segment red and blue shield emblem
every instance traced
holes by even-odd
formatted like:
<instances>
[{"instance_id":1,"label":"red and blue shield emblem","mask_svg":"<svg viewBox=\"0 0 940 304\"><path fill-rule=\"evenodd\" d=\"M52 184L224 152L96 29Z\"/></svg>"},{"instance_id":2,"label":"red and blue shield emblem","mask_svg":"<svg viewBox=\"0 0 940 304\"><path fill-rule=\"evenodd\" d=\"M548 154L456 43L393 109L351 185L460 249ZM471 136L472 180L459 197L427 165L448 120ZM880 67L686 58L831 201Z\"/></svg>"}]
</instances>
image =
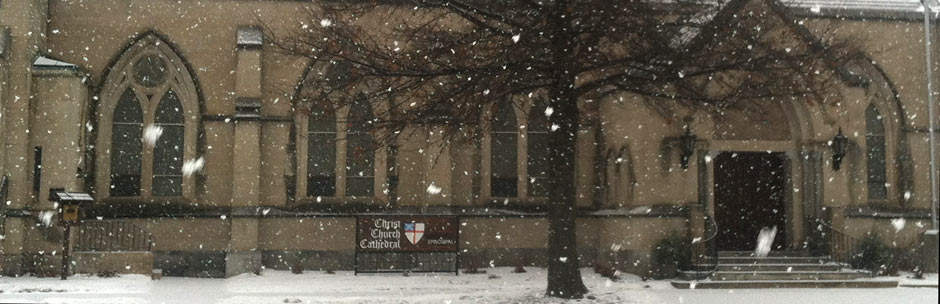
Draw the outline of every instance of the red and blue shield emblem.
<instances>
[{"instance_id":1,"label":"red and blue shield emblem","mask_svg":"<svg viewBox=\"0 0 940 304\"><path fill-rule=\"evenodd\" d=\"M425 231L425 223L418 223L412 222L410 223L404 223L404 231L407 239L415 246L421 239Z\"/></svg>"}]
</instances>

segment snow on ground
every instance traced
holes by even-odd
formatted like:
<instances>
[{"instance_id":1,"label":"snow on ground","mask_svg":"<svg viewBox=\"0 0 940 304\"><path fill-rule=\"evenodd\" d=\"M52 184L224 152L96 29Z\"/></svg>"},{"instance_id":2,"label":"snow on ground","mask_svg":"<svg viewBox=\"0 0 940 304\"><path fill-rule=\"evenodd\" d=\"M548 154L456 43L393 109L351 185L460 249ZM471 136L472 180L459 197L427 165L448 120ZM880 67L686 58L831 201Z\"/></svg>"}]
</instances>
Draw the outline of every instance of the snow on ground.
<instances>
[{"instance_id":1,"label":"snow on ground","mask_svg":"<svg viewBox=\"0 0 940 304\"><path fill-rule=\"evenodd\" d=\"M676 290L666 281L642 281L638 277L627 275L621 281L613 282L585 269L583 275L585 283L591 291L590 297L582 300L564 301L543 296L546 274L543 268L528 268L528 273L512 273L512 268L488 269L488 273L456 276L452 274L413 274L407 277L397 274L364 275L354 276L352 272L338 272L334 274L313 271L298 275L285 271L266 271L261 275L242 275L227 279L207 279L168 277L155 281L140 275L126 275L116 278L102 278L87 276L75 276L64 282L56 278L13 277L0 277L0 303L209 303L232 304L289 303L632 303L643 304L666 303L672 304L755 303L827 303L838 304L883 303L938 303L937 288L845 289L774 289L752 290ZM937 274L930 274L927 280L916 280L921 283L930 281L936 287Z\"/></svg>"}]
</instances>

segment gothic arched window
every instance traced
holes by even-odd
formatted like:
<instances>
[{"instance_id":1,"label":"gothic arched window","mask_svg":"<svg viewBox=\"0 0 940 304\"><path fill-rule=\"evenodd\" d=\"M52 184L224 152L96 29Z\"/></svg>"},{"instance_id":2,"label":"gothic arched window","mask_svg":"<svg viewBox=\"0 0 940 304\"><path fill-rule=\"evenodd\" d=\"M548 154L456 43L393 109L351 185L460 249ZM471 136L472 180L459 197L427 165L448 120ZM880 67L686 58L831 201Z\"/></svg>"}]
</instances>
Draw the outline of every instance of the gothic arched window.
<instances>
[{"instance_id":1,"label":"gothic arched window","mask_svg":"<svg viewBox=\"0 0 940 304\"><path fill-rule=\"evenodd\" d=\"M183 150L185 133L182 106L176 93L168 89L161 99L156 111L154 125L163 130L153 149L153 174L152 189L154 196L182 196L182 167L184 160Z\"/></svg>"},{"instance_id":2,"label":"gothic arched window","mask_svg":"<svg viewBox=\"0 0 940 304\"><path fill-rule=\"evenodd\" d=\"M297 174L307 179L297 178L297 189L307 189L296 197L303 202L342 203L353 201L363 203L383 202L390 203L397 197L397 166L388 159L395 159L396 148L394 144L385 149L377 142L376 135L384 131L377 128L375 106L380 109L384 106L381 101L370 100L368 96L369 86L353 86L348 83L355 72L355 66L346 60L311 65L297 88L295 103L297 109L309 109L309 115L299 115L295 117L301 127L306 122L307 133L298 133L295 138L298 156L306 154L307 162L297 163Z\"/></svg>"},{"instance_id":3,"label":"gothic arched window","mask_svg":"<svg viewBox=\"0 0 940 304\"><path fill-rule=\"evenodd\" d=\"M491 150L491 197L516 197L518 193L517 189L518 173L518 127L514 109L509 102L496 105L495 113L492 119Z\"/></svg>"},{"instance_id":4,"label":"gothic arched window","mask_svg":"<svg viewBox=\"0 0 940 304\"><path fill-rule=\"evenodd\" d=\"M527 132L527 165L528 197L547 197L549 189L548 184L548 173L550 169L550 161L551 149L549 143L549 132L551 128L551 124L546 113L547 106L543 103L537 103L529 112L526 130Z\"/></svg>"},{"instance_id":5,"label":"gothic arched window","mask_svg":"<svg viewBox=\"0 0 940 304\"><path fill-rule=\"evenodd\" d=\"M194 178L182 174L185 161L197 159L196 142L199 113L198 97L194 82L180 56L165 42L155 35L145 35L123 52L108 73L100 95L99 113L98 147L110 147L110 149L98 149L96 187L99 198L111 197L132 198L194 198Z\"/></svg>"},{"instance_id":6,"label":"gothic arched window","mask_svg":"<svg viewBox=\"0 0 940 304\"><path fill-rule=\"evenodd\" d=\"M364 95L360 94L350 106L347 122L346 147L346 196L374 196L375 162L375 144L373 136L369 132L372 127L373 121L372 107Z\"/></svg>"},{"instance_id":7,"label":"gothic arched window","mask_svg":"<svg viewBox=\"0 0 940 304\"><path fill-rule=\"evenodd\" d=\"M336 191L336 143L337 139L336 124L336 118L334 112L329 109L318 108L313 110L308 117L307 147L307 196L334 196Z\"/></svg>"},{"instance_id":8,"label":"gothic arched window","mask_svg":"<svg viewBox=\"0 0 940 304\"><path fill-rule=\"evenodd\" d=\"M120 97L112 115L111 168L109 192L111 196L140 196L141 184L141 172L143 117L140 103L132 89L128 88Z\"/></svg>"},{"instance_id":9,"label":"gothic arched window","mask_svg":"<svg viewBox=\"0 0 940 304\"><path fill-rule=\"evenodd\" d=\"M870 200L882 200L887 198L886 179L886 148L884 120L881 114L874 105L869 105L865 112L866 120L866 150L867 172L868 196Z\"/></svg>"}]
</instances>

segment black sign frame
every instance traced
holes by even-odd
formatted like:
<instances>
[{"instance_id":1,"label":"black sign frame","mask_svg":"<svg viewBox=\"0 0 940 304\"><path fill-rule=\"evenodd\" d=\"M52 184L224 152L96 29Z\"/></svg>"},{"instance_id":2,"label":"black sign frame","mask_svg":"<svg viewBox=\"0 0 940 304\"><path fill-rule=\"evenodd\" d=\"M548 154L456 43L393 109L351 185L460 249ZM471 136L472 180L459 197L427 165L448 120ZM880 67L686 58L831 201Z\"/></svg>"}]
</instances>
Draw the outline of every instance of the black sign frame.
<instances>
[{"instance_id":1,"label":"black sign frame","mask_svg":"<svg viewBox=\"0 0 940 304\"><path fill-rule=\"evenodd\" d=\"M355 232L354 275L361 273L392 273L397 271L360 270L360 254L399 254L454 253L454 260L453 273L458 276L461 259L460 250L460 237L461 217L456 215L437 215L415 214L375 214L371 215L357 215L355 218ZM408 250L371 250L365 251L360 248L359 241L362 239L360 235L360 224L363 218L378 218L381 217L404 217L427 218L452 218L456 225L455 246L454 250ZM426 270L411 270L400 267L398 272L421 273L448 273L452 271Z\"/></svg>"}]
</instances>

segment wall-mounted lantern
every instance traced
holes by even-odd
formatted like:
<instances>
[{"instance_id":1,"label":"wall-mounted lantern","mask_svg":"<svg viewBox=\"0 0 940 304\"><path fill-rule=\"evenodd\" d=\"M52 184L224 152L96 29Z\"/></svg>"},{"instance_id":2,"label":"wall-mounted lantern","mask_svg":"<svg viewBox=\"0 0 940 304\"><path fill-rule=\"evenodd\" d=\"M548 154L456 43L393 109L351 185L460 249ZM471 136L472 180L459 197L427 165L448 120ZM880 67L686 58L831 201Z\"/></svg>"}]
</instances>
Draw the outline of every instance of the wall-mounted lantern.
<instances>
[{"instance_id":1,"label":"wall-mounted lantern","mask_svg":"<svg viewBox=\"0 0 940 304\"><path fill-rule=\"evenodd\" d=\"M689 160L693 155L695 151L695 146L697 137L691 131L688 125L686 125L686 133L680 137L680 143L681 155L680 164L683 169L687 169L689 165Z\"/></svg>"},{"instance_id":2,"label":"wall-mounted lantern","mask_svg":"<svg viewBox=\"0 0 940 304\"><path fill-rule=\"evenodd\" d=\"M846 154L846 150L848 143L848 138L842 133L841 126L838 133L831 141L831 146L833 157L833 170L839 170L842 161Z\"/></svg>"}]
</instances>

